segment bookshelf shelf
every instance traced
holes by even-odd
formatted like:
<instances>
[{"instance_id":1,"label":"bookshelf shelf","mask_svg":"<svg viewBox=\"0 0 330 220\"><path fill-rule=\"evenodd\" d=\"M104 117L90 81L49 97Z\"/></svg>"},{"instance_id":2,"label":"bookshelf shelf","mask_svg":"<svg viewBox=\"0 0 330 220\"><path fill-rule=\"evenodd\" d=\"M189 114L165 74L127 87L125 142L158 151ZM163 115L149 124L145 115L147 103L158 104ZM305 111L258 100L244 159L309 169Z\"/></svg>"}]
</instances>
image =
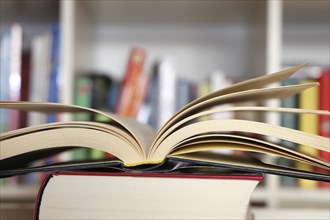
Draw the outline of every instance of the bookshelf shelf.
<instances>
[{"instance_id":1,"label":"bookshelf shelf","mask_svg":"<svg viewBox=\"0 0 330 220\"><path fill-rule=\"evenodd\" d=\"M36 3L32 0L27 0L23 7L20 0L1 1L1 35L12 22L22 23L25 27L23 47L37 34L42 33L52 22L59 22L62 33L61 67L62 80L67 83L62 85L61 103L72 103L73 80L76 75L93 70L110 74L114 79L121 79L125 71L128 53L133 46L141 46L147 50L146 72L150 72L154 61L164 57L173 62L180 77L199 81L207 77L213 70L220 70L235 78L245 79L280 69L282 65L294 65L308 62L313 65L329 66L329 2L320 0L312 1L277 1L278 10L271 16L269 7L274 1L174 1L69 1L49 0ZM252 201L265 201L273 211L286 205L301 202L301 206L314 202L323 207L329 203L329 189L321 189L305 190L297 188L281 188L277 176L268 176L264 187L256 190L253 194ZM1 202L25 201L33 202L38 189L30 186L6 187L1 186L0 195ZM281 50L273 50L269 43L270 41L278 43ZM281 22L274 26L270 18ZM264 211L259 211L260 216L265 216Z\"/></svg>"},{"instance_id":2,"label":"bookshelf shelf","mask_svg":"<svg viewBox=\"0 0 330 220\"><path fill-rule=\"evenodd\" d=\"M13 186L1 186L0 195L0 197L1 203L22 202L34 202L38 193L39 187L37 186L30 186L20 185L17 185Z\"/></svg>"}]
</instances>

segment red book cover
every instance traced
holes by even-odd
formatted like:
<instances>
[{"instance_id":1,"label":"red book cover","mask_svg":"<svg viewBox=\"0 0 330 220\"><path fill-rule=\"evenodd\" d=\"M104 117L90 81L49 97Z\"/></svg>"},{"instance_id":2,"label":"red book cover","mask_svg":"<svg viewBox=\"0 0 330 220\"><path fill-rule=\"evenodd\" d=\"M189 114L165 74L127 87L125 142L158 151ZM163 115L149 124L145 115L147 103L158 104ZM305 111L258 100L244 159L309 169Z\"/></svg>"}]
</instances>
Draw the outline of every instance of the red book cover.
<instances>
[{"instance_id":1,"label":"red book cover","mask_svg":"<svg viewBox=\"0 0 330 220\"><path fill-rule=\"evenodd\" d=\"M319 80L320 86L320 109L323 110L330 110L330 70L326 70L321 76ZM319 135L326 137L330 137L330 117L326 115L320 115L319 118ZM319 151L319 156L323 159L330 162L330 153L322 151ZM330 183L326 182L320 182L320 187L330 187Z\"/></svg>"},{"instance_id":2,"label":"red book cover","mask_svg":"<svg viewBox=\"0 0 330 220\"><path fill-rule=\"evenodd\" d=\"M137 91L139 88L138 83L139 85L139 79L142 73L146 54L145 50L144 50L140 48L133 48L130 54L129 58L126 72L121 86L119 97L116 110L117 113L130 117L134 117L135 116L131 114L131 110L133 107L134 98L136 95Z\"/></svg>"}]
</instances>

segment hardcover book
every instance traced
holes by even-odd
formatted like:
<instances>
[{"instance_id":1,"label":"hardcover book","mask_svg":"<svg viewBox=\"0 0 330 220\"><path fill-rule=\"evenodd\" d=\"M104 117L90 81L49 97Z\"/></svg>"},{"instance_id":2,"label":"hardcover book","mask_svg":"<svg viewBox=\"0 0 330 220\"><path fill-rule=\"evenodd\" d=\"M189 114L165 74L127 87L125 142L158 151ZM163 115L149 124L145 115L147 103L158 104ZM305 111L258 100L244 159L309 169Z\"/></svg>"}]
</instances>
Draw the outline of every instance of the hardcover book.
<instances>
[{"instance_id":1,"label":"hardcover book","mask_svg":"<svg viewBox=\"0 0 330 220\"><path fill-rule=\"evenodd\" d=\"M65 172L53 173L48 176L40 189L35 208L35 220L48 219L127 219L222 219L226 220L233 219L247 219L250 197L254 189L263 176L259 174L241 173L232 173L223 169L211 169L200 173L190 174L190 172L166 174L151 174L112 172L101 173L97 172Z\"/></svg>"}]
</instances>

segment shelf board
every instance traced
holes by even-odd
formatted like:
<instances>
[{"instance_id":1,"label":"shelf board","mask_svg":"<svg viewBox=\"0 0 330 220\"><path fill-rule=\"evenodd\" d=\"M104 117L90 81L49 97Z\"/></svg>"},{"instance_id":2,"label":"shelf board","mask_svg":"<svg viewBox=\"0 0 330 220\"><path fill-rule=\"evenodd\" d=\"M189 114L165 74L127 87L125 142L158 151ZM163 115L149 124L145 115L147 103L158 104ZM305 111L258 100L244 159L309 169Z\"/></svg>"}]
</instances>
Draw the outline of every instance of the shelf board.
<instances>
[{"instance_id":1,"label":"shelf board","mask_svg":"<svg viewBox=\"0 0 330 220\"><path fill-rule=\"evenodd\" d=\"M258 188L253 192L252 199L253 200L258 201L267 199L271 199L275 197L280 201L282 200L291 201L306 201L311 202L315 201L325 203L330 203L330 189L311 189L289 188L283 188L279 189L274 192L273 193L268 191L267 188Z\"/></svg>"},{"instance_id":2,"label":"shelf board","mask_svg":"<svg viewBox=\"0 0 330 220\"><path fill-rule=\"evenodd\" d=\"M138 1L88 1L82 2L81 6L87 10L97 23L130 23L142 23L146 24L163 22L176 23L211 23L213 22L232 23L245 21L255 13L259 11L260 7L264 6L263 1L249 1L247 2L241 1L167 1L161 0L157 1L140 0Z\"/></svg>"},{"instance_id":3,"label":"shelf board","mask_svg":"<svg viewBox=\"0 0 330 220\"><path fill-rule=\"evenodd\" d=\"M1 203L10 202L28 202L35 201L35 198L36 200L39 189L39 187L37 186L20 186L16 185L18 186L0 186L0 199Z\"/></svg>"}]
</instances>

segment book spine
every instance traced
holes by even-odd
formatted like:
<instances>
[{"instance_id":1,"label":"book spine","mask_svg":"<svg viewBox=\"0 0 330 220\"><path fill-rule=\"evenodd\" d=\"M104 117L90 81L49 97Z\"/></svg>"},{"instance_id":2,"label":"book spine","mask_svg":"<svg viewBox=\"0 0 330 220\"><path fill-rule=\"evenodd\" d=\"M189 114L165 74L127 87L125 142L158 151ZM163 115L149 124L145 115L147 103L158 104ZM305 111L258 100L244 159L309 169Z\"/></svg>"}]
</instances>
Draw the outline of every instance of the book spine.
<instances>
[{"instance_id":1,"label":"book spine","mask_svg":"<svg viewBox=\"0 0 330 220\"><path fill-rule=\"evenodd\" d=\"M298 123L298 115L294 114L284 113L282 114L281 115L281 126L297 130L298 128L299 130ZM299 99L299 95L295 95L282 100L281 102L281 106L285 108L297 108L299 107L298 103ZM284 186L289 187L298 185L296 179L288 177L282 176L280 178L281 185ZM278 162L279 162L280 165L291 167L296 167L296 163L289 159L284 158L280 158ZM282 139L281 144L286 147L295 150L297 150L298 146L296 143L284 140L283 141ZM298 84L300 80L292 78L289 78L282 83L283 86L292 85Z\"/></svg>"},{"instance_id":2,"label":"book spine","mask_svg":"<svg viewBox=\"0 0 330 220\"><path fill-rule=\"evenodd\" d=\"M77 105L85 107L92 107L92 89L93 83L91 79L87 76L77 76L75 80L75 86L74 84L75 89L74 96L74 104ZM86 113L75 113L74 118L74 120L81 121L86 121L90 120L90 114Z\"/></svg>"},{"instance_id":3,"label":"book spine","mask_svg":"<svg viewBox=\"0 0 330 220\"><path fill-rule=\"evenodd\" d=\"M204 96L210 93L211 91L210 84L209 80L204 80L197 85L198 86L197 91L197 97L199 98ZM201 121L210 119L210 116L208 115L204 115L206 116L203 116L199 119L197 119Z\"/></svg>"},{"instance_id":4,"label":"book spine","mask_svg":"<svg viewBox=\"0 0 330 220\"><path fill-rule=\"evenodd\" d=\"M330 111L330 70L325 70L321 76L319 80L320 86L320 95L319 99L320 103L320 109L322 110L326 110ZM330 137L330 117L326 115L322 115L320 116L319 117L319 135L326 137ZM330 162L330 153L323 151L319 151L319 157L325 160L326 161ZM319 186L323 188L330 188L330 183L324 182L319 182ZM324 170L320 170L324 172L326 171Z\"/></svg>"},{"instance_id":5,"label":"book spine","mask_svg":"<svg viewBox=\"0 0 330 220\"><path fill-rule=\"evenodd\" d=\"M315 109L313 110L319 109L319 87L313 87L303 91L300 95L299 104L300 108L305 109ZM299 118L299 128L301 131L313 134L318 134L319 125L318 116L313 114L301 114ZM316 181L307 180L303 179L298 179L298 185L302 188L310 189L311 188L316 188L318 184ZM299 145L299 151L315 157L319 156L318 155L318 150L315 149L308 146ZM313 171L314 167L306 164L298 163L298 169L309 171ZM302 83L314 82L309 80L303 80Z\"/></svg>"},{"instance_id":6,"label":"book spine","mask_svg":"<svg viewBox=\"0 0 330 220\"><path fill-rule=\"evenodd\" d=\"M138 80L140 75L142 74L144 62L146 57L146 51L140 48L133 48L130 54L126 73L121 86L119 98L116 111L117 113L130 117L134 117L131 113L132 103L134 100L135 93L137 92L138 86Z\"/></svg>"},{"instance_id":7,"label":"book spine","mask_svg":"<svg viewBox=\"0 0 330 220\"><path fill-rule=\"evenodd\" d=\"M111 83L111 85L109 89L108 90L107 101L107 105L111 113L116 111L116 107L118 100L120 88L120 82L117 80L113 79Z\"/></svg>"},{"instance_id":8,"label":"book spine","mask_svg":"<svg viewBox=\"0 0 330 220\"><path fill-rule=\"evenodd\" d=\"M176 105L176 111L177 111L189 103L190 99L191 88L190 83L188 80L182 79L178 79L176 85L177 96Z\"/></svg>"},{"instance_id":9,"label":"book spine","mask_svg":"<svg viewBox=\"0 0 330 220\"><path fill-rule=\"evenodd\" d=\"M59 102L59 79L60 75L59 70L59 63L60 43L60 32L59 34L60 29L58 24L54 24L51 29L51 44L50 67L49 88L48 101L51 102ZM58 121L57 118L56 114L51 114L47 116L47 121L48 123Z\"/></svg>"},{"instance_id":10,"label":"book spine","mask_svg":"<svg viewBox=\"0 0 330 220\"><path fill-rule=\"evenodd\" d=\"M145 110L142 108L146 99L149 83L149 78L147 75L143 74L138 78L137 85L137 89L133 97L132 108L131 106L129 115L131 115L135 118L138 118L138 116L144 114L141 111Z\"/></svg>"},{"instance_id":11,"label":"book spine","mask_svg":"<svg viewBox=\"0 0 330 220\"><path fill-rule=\"evenodd\" d=\"M35 37L32 41L31 73L30 82L30 89L29 100L36 102L47 102L48 100L49 89L50 69L50 57L51 37L49 31L43 34ZM33 125L46 123L47 119L46 115L35 113L29 113L29 126Z\"/></svg>"},{"instance_id":12,"label":"book spine","mask_svg":"<svg viewBox=\"0 0 330 220\"><path fill-rule=\"evenodd\" d=\"M232 81L226 76L224 72L218 70L213 72L212 72L209 79L210 81L210 86L211 92L215 92L216 91L232 85ZM232 112L224 112L220 113L216 113L211 116L212 119L233 119L234 117L234 113ZM233 106L233 104L224 104L226 105L222 105L219 107L214 107L217 108L224 108L228 107L228 108Z\"/></svg>"},{"instance_id":13,"label":"book spine","mask_svg":"<svg viewBox=\"0 0 330 220\"><path fill-rule=\"evenodd\" d=\"M27 50L22 53L21 78L21 83L20 100L23 101L28 101L29 97L29 91L30 83L29 85L30 75L30 52L31 51ZM20 127L23 128L23 127L27 127L28 115L28 114L29 113L21 111L23 112L20 112Z\"/></svg>"},{"instance_id":14,"label":"book spine","mask_svg":"<svg viewBox=\"0 0 330 220\"><path fill-rule=\"evenodd\" d=\"M175 105L176 101L176 73L173 66L169 61L163 60L162 60L159 65L158 74L158 113L157 126L158 130L163 124L165 124L168 119L175 113L176 107Z\"/></svg>"},{"instance_id":15,"label":"book spine","mask_svg":"<svg viewBox=\"0 0 330 220\"><path fill-rule=\"evenodd\" d=\"M10 31L10 52L9 57L10 61L9 65L10 73L9 77L10 95L10 100L13 101L19 101L20 99L21 83L21 76L22 42L22 27L18 24L13 24ZM20 124L20 117L19 119L20 114L19 111L14 110L10 110L10 120L9 127L10 125L10 130L18 129Z\"/></svg>"},{"instance_id":16,"label":"book spine","mask_svg":"<svg viewBox=\"0 0 330 220\"><path fill-rule=\"evenodd\" d=\"M82 106L85 107L92 107L92 97L93 83L92 79L88 76L82 75L76 77L75 82L74 103L76 105ZM84 160L88 159L89 155L89 149L83 148L79 148L81 149L77 149L72 152L72 159L75 160ZM91 115L88 113L79 112L81 113L75 113L74 116L74 120L79 121L87 121L91 120Z\"/></svg>"},{"instance_id":17,"label":"book spine","mask_svg":"<svg viewBox=\"0 0 330 220\"><path fill-rule=\"evenodd\" d=\"M10 100L10 89L9 84L10 70L9 66L10 60L9 58L10 54L10 34L9 32L5 32L1 39L1 59L0 66L1 70L0 75L0 96L1 100ZM1 109L0 112L0 118L1 116L0 125L0 129L1 133L9 130L9 110Z\"/></svg>"},{"instance_id":18,"label":"book spine","mask_svg":"<svg viewBox=\"0 0 330 220\"><path fill-rule=\"evenodd\" d=\"M150 107L150 113L148 117L148 124L152 126L152 127L156 129L158 125L157 121L158 109L158 96L159 98L158 89L158 79L157 66L156 63L153 71L152 76L149 83L148 94L147 100L148 104Z\"/></svg>"},{"instance_id":19,"label":"book spine","mask_svg":"<svg viewBox=\"0 0 330 220\"><path fill-rule=\"evenodd\" d=\"M92 87L91 108L105 111L109 111L108 100L108 92L112 82L111 78L104 74L98 73L90 73L88 76L91 78L92 82ZM108 120L100 115L94 115L91 120L97 120L97 118L101 119L102 121L106 120Z\"/></svg>"}]
</instances>

